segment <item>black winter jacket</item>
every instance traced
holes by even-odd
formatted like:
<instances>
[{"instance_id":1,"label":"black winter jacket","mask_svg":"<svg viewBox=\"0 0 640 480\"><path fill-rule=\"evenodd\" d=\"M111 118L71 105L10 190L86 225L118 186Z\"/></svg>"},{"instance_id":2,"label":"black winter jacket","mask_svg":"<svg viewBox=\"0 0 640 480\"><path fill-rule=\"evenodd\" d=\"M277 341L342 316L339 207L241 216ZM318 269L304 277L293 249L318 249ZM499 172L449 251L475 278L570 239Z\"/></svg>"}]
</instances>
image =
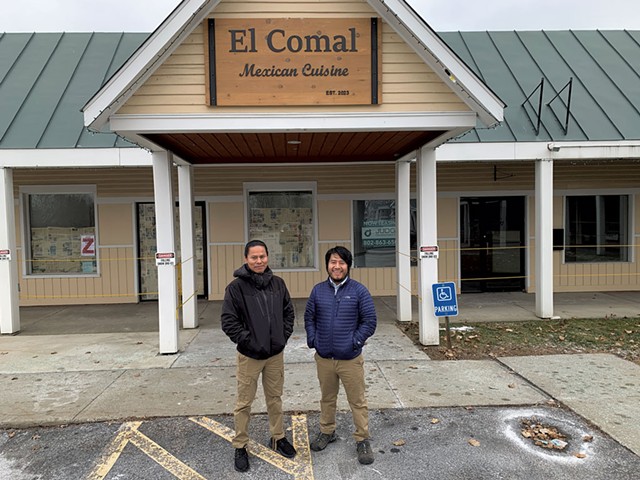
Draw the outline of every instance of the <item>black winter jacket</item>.
<instances>
[{"instance_id":1,"label":"black winter jacket","mask_svg":"<svg viewBox=\"0 0 640 480\"><path fill-rule=\"evenodd\" d=\"M226 287L221 316L222 331L237 345L237 350L244 355L256 359L267 359L283 351L293 329L295 314L289 293L285 283L280 277L274 275L268 267L263 274L257 274L251 271L245 264L234 272L235 279Z\"/></svg>"}]
</instances>

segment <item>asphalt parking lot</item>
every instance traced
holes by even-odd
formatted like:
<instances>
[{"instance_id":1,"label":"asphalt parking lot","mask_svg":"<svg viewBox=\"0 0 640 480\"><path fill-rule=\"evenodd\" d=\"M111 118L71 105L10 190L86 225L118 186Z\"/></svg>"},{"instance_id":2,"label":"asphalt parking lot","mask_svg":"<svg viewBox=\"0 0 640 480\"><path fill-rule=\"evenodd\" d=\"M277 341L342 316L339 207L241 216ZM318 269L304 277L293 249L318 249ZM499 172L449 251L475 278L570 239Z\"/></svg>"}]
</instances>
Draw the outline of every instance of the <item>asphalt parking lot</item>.
<instances>
[{"instance_id":1,"label":"asphalt parking lot","mask_svg":"<svg viewBox=\"0 0 640 480\"><path fill-rule=\"evenodd\" d=\"M235 478L269 480L356 479L541 479L629 480L638 478L640 458L569 410L550 406L505 408L487 407L427 408L399 410L375 410L371 412L370 424L376 461L368 467L358 464L351 434L351 419L348 413L339 413L338 440L322 452L310 452L307 440L317 432L318 414L287 415L288 434L298 450L298 456L292 461L279 456L264 446L269 438L266 415L255 415L251 424L253 443L249 446L251 467L245 474L233 470L233 450L229 441L234 422L231 416L157 418L143 421L94 423L3 431L0 435L0 477L14 480L157 479L206 479ZM567 445L563 451L543 449L521 435L522 420L534 418L550 426L554 426L566 436ZM590 442L583 441L586 435L594 437Z\"/></svg>"}]
</instances>

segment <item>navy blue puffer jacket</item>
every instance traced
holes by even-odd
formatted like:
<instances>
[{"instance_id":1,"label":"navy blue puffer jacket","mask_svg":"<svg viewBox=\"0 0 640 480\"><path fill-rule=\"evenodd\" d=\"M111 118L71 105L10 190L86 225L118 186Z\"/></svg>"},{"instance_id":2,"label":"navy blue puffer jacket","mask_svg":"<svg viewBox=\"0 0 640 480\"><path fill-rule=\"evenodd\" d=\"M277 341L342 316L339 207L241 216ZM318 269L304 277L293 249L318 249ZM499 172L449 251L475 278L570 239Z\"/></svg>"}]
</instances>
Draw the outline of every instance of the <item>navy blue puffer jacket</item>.
<instances>
[{"instance_id":1,"label":"navy blue puffer jacket","mask_svg":"<svg viewBox=\"0 0 640 480\"><path fill-rule=\"evenodd\" d=\"M321 357L342 360L350 360L361 354L364 343L375 331L377 323L377 317L372 297L366 287L349 277L346 282L340 286L336 293L330 280L317 284L312 290L305 309L305 328L307 335L307 343L310 348L314 348Z\"/></svg>"}]
</instances>

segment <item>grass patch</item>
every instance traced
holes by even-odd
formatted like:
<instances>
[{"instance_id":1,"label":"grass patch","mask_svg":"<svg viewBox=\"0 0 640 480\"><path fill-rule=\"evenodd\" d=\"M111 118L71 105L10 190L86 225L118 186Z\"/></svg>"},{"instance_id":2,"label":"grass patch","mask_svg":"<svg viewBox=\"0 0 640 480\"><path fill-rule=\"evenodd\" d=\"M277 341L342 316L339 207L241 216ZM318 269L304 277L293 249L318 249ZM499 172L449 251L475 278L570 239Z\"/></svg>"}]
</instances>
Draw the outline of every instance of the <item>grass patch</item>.
<instances>
[{"instance_id":1,"label":"grass patch","mask_svg":"<svg viewBox=\"0 0 640 480\"><path fill-rule=\"evenodd\" d=\"M606 317L608 318L544 320L509 322L487 322L483 323L451 324L451 348L447 347L446 331L440 330L440 346L423 346L419 344L419 330L417 322L398 325L431 359L479 359L500 356L511 356L580 353L610 353L640 364L640 319L628 318Z\"/></svg>"}]
</instances>

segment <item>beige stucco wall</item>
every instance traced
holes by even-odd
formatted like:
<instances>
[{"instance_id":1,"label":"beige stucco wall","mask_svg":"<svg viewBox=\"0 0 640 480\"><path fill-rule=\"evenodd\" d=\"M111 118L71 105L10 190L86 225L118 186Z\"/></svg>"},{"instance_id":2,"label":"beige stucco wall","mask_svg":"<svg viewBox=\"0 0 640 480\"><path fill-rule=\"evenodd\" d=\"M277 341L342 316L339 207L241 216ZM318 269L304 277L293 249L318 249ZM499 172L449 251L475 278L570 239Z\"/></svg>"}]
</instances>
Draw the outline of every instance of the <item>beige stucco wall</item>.
<instances>
[{"instance_id":1,"label":"beige stucco wall","mask_svg":"<svg viewBox=\"0 0 640 480\"><path fill-rule=\"evenodd\" d=\"M469 107L440 79L386 23L382 22L381 75L382 100L381 105L351 106L273 107L260 107L260 112L312 112L316 113L342 111L405 111L450 112L469 111ZM167 61L154 73L117 112L121 114L199 113L221 112L228 113L255 111L255 108L208 106L206 99L205 30L204 24L196 28L186 40L175 50ZM365 18L377 16L376 12L363 0L358 1L350 0L303 2L289 0L273 2L246 2L224 1L211 13L211 18Z\"/></svg>"}]
</instances>

